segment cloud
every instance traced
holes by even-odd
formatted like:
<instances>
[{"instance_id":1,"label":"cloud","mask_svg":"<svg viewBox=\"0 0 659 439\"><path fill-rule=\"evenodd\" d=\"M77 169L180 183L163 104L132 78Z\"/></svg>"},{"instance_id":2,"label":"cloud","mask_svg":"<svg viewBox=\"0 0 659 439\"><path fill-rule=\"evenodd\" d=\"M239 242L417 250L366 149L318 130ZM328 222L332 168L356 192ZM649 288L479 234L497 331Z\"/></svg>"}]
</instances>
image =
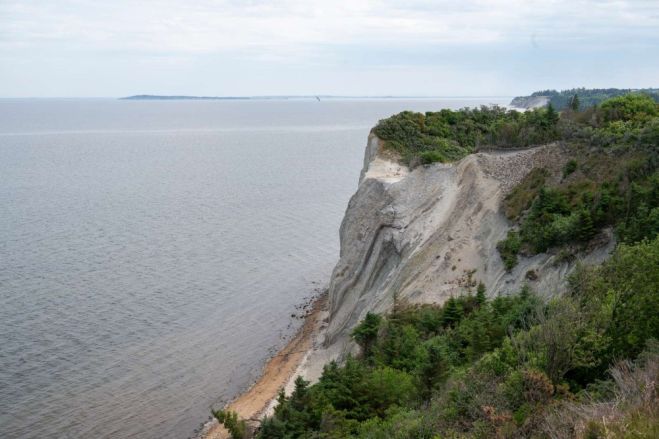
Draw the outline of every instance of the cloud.
<instances>
[{"instance_id":1,"label":"cloud","mask_svg":"<svg viewBox=\"0 0 659 439\"><path fill-rule=\"evenodd\" d=\"M0 8L0 47L23 49L46 47L75 50L174 52L196 53L244 50L255 53L266 51L290 55L294 49L304 54L306 48L317 44L372 45L376 44L402 46L422 44L468 45L498 43L528 38L535 33L538 40L557 42L588 41L593 44L623 35L628 38L656 38L659 25L658 9L652 2L592 1L562 1L494 0L486 1L308 0L244 1L186 1L160 0L99 2L75 0L46 1L23 0L2 2Z\"/></svg>"},{"instance_id":2,"label":"cloud","mask_svg":"<svg viewBox=\"0 0 659 439\"><path fill-rule=\"evenodd\" d=\"M590 73L587 60L596 56L598 67L605 53L614 58L643 50L656 55L659 44L659 4L654 0L459 0L196 0L116 0L109 2L86 0L0 0L0 63L11 66L11 75L0 70L0 91L12 88L11 79L20 76L19 68L40 70L45 67L62 73L77 67L99 75L105 69L111 73L116 66L137 64L152 76L162 75L161 69L183 69L198 76L220 74L217 68L237 75L229 79L236 85L250 76L246 69L260 69L276 77L295 69L360 72L386 67L410 72L421 67L458 71L480 67L473 57L481 57L481 67L491 71L494 54L510 63L522 62L513 53L540 53L572 59ZM509 74L509 70L502 67L497 72ZM192 69L211 69L206 73Z\"/></svg>"}]
</instances>

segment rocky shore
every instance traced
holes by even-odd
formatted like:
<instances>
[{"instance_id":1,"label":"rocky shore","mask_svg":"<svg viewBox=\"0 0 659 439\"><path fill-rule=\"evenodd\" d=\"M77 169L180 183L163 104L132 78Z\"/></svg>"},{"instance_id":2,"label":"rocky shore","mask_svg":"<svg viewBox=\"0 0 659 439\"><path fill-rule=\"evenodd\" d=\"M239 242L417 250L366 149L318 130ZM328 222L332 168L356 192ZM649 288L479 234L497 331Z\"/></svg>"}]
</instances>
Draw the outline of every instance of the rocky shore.
<instances>
[{"instance_id":1,"label":"rocky shore","mask_svg":"<svg viewBox=\"0 0 659 439\"><path fill-rule=\"evenodd\" d=\"M482 282L490 296L515 293L527 282L536 290L555 294L566 288L566 275L575 267L576 261L562 261L549 252L521 259L512 272L506 269L496 247L511 227L501 208L504 196L535 167L544 167L557 176L568 158L556 144L517 150L480 151L452 164L435 164L408 169L390 151L384 150L382 141L371 133L368 142L358 188L349 203L340 230L340 258L331 276L328 292L316 301L301 330L291 342L265 366L263 375L256 384L226 407L256 426L262 417L272 412L280 388L291 394L295 377L300 376L312 382L320 377L324 365L333 360L341 360L356 348L350 337L351 331L368 312L387 313L395 299L413 303L441 304L449 298L474 291L477 284ZM579 258L579 262L596 264L605 259L616 244L610 234ZM215 439L228 437L223 429L216 423L205 429L203 439Z\"/></svg>"},{"instance_id":2,"label":"rocky shore","mask_svg":"<svg viewBox=\"0 0 659 439\"><path fill-rule=\"evenodd\" d=\"M245 419L251 428L257 427L260 419L271 412L280 389L290 387L293 380L299 373L299 369L312 350L318 347L316 337L324 321L327 317L327 292L323 292L310 303L300 306L300 317L296 314L291 318L304 318L303 325L283 349L276 354L267 362L259 379L244 393L227 405L226 409L235 411L241 419ZM206 424L199 436L200 439L230 439L228 432L214 419Z\"/></svg>"}]
</instances>

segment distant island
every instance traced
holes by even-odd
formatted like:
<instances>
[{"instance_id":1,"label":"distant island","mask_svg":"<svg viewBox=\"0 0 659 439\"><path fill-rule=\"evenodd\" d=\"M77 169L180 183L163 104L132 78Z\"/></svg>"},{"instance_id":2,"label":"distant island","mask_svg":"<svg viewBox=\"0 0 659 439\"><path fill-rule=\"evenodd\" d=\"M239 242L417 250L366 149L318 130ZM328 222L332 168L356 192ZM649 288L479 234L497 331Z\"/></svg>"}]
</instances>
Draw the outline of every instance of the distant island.
<instances>
[{"instance_id":1,"label":"distant island","mask_svg":"<svg viewBox=\"0 0 659 439\"><path fill-rule=\"evenodd\" d=\"M251 99L247 97L225 97L203 96L196 96L174 95L170 96L158 95L135 95L131 96L119 98L121 100L238 100Z\"/></svg>"},{"instance_id":2,"label":"distant island","mask_svg":"<svg viewBox=\"0 0 659 439\"><path fill-rule=\"evenodd\" d=\"M199 96L177 95L132 95L134 96L123 97L119 99L124 100L260 100L267 99L271 100L294 99L307 99L332 98L329 96Z\"/></svg>"}]
</instances>

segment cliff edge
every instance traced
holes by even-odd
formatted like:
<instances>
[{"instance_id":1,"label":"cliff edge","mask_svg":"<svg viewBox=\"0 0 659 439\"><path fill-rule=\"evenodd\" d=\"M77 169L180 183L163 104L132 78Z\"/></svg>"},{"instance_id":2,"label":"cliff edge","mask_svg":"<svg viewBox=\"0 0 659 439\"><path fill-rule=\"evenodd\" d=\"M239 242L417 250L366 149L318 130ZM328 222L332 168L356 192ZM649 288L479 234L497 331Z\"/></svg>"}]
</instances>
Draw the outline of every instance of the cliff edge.
<instances>
[{"instance_id":1,"label":"cliff edge","mask_svg":"<svg viewBox=\"0 0 659 439\"><path fill-rule=\"evenodd\" d=\"M550 101L550 96L521 96L513 98L510 104L513 107L527 110L531 109L540 108L544 107L548 105Z\"/></svg>"},{"instance_id":2,"label":"cliff edge","mask_svg":"<svg viewBox=\"0 0 659 439\"><path fill-rule=\"evenodd\" d=\"M298 375L313 382L320 378L324 365L333 360L341 360L357 348L349 335L368 312L384 313L390 310L396 300L412 303L441 304L451 297L474 292L479 282L483 282L489 297L517 293L526 283L538 292L549 295L559 294L567 288L567 276L578 261L566 261L551 252L521 258L512 271L507 271L496 247L504 238L512 225L503 213L502 203L506 195L534 168L543 167L558 176L569 157L557 143L520 150L496 150L474 153L453 164L436 163L411 169L400 163L395 154L385 149L382 141L372 132L368 139L357 191L350 200L340 228L340 257L330 279L326 304L323 300L305 325L304 346L293 340L288 351L283 351L267 366L263 377L245 394L228 406L250 422L272 414L277 403L276 392L284 381L285 394L291 394ZM609 230L578 259L581 263L596 264L606 259L616 244ZM208 424L201 436L206 439L229 437L216 421ZM246 410L240 405L242 400L248 400L251 410ZM284 359L287 368L280 366L280 357Z\"/></svg>"},{"instance_id":3,"label":"cliff edge","mask_svg":"<svg viewBox=\"0 0 659 439\"><path fill-rule=\"evenodd\" d=\"M559 293L566 288L566 276L574 266L574 262L561 262L556 255L544 254L523 258L511 272L507 271L495 245L504 238L511 225L502 212L502 201L505 195L536 166L559 170L567 160L558 145L554 144L524 150L483 152L472 154L455 163L420 166L412 170L397 162L391 154L383 148L383 142L371 132L357 191L350 200L340 230L340 258L333 272L329 287L329 316L321 339L325 358L341 358L354 347L349 338L351 330L369 311L385 312L391 308L395 299L416 303L442 303L449 297L474 291L478 282L484 282L489 296L517 292L526 282L537 291ZM598 263L607 257L615 244L610 234L600 246L582 256L585 263Z\"/></svg>"}]
</instances>

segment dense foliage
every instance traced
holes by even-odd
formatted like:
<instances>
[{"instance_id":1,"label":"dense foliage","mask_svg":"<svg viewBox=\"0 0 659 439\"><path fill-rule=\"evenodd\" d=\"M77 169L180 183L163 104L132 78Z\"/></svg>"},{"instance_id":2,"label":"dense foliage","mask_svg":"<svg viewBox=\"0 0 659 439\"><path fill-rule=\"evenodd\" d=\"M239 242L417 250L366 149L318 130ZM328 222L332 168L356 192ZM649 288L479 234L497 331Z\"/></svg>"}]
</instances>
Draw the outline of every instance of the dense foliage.
<instances>
[{"instance_id":1,"label":"dense foliage","mask_svg":"<svg viewBox=\"0 0 659 439\"><path fill-rule=\"evenodd\" d=\"M550 103L558 110L562 110L572 108L574 97L577 96L577 101L579 105L572 109L577 110L592 107L598 105L608 99L625 95L636 92L646 94L659 103L659 89L645 89L637 90L608 88L610 89L594 89L577 88L560 91L552 90L545 90L532 93L531 96L546 96L550 98Z\"/></svg>"},{"instance_id":2,"label":"dense foliage","mask_svg":"<svg viewBox=\"0 0 659 439\"><path fill-rule=\"evenodd\" d=\"M551 181L547 169L535 169L507 197L504 203L506 215L518 225L498 247L506 265L510 270L516 263L518 253L533 254L546 251L551 247L587 243L602 227L615 226L618 237L623 242L637 242L645 238L653 239L659 232L659 174L657 167L659 160L659 105L647 96L631 94L607 100L598 108L577 112L569 111L562 113L558 126L561 138L567 139L566 150L574 157L565 163L560 181Z\"/></svg>"},{"instance_id":3,"label":"dense foliage","mask_svg":"<svg viewBox=\"0 0 659 439\"><path fill-rule=\"evenodd\" d=\"M588 404L595 398L602 404L612 395L615 375L608 372L619 358L637 359L637 369L659 365L659 353L653 339L659 338L659 269L659 243L658 239L633 245L621 245L610 260L599 268L580 268L572 278L570 294L545 303L527 289L516 295L487 300L481 285L477 295L449 299L444 306L407 306L398 304L389 315L382 317L369 314L354 332L354 338L362 348L360 357L349 357L343 366L333 363L326 366L319 382L312 385L298 377L293 395L280 394L275 414L262 422L259 438L423 438L551 437L557 422L547 423L552 416L565 419L565 404ZM637 423L639 437L650 437L659 427L656 416ZM587 419L588 437L598 438L601 419ZM619 404L615 408L623 421L638 413ZM656 387L653 402L650 409L656 406ZM657 387L656 375L650 385Z\"/></svg>"},{"instance_id":4,"label":"dense foliage","mask_svg":"<svg viewBox=\"0 0 659 439\"><path fill-rule=\"evenodd\" d=\"M495 106L491 107L484 106L479 109L464 109L456 111L446 109L438 112L417 113L406 111L380 121L374 129L375 134L384 141L387 147L399 153L405 161L411 165L459 160L480 146L520 147L544 143L557 139L558 134L556 128L559 116L552 108L535 110L524 113Z\"/></svg>"},{"instance_id":5,"label":"dense foliage","mask_svg":"<svg viewBox=\"0 0 659 439\"><path fill-rule=\"evenodd\" d=\"M520 112L495 106L476 109L465 108L457 111L446 109L436 112L419 113L406 111L379 121L373 132L383 140L387 148L397 152L406 163L412 166L437 162L455 161L482 147L497 147L502 148L521 147L542 144L557 140L568 142L583 142L597 146L628 145L655 145L659 137L659 123L656 100L659 100L659 90L653 95L624 92L619 96L602 102L598 108L583 104L587 96L570 97L572 103L585 110L579 111L569 109L560 115L551 104L546 108Z\"/></svg>"}]
</instances>

